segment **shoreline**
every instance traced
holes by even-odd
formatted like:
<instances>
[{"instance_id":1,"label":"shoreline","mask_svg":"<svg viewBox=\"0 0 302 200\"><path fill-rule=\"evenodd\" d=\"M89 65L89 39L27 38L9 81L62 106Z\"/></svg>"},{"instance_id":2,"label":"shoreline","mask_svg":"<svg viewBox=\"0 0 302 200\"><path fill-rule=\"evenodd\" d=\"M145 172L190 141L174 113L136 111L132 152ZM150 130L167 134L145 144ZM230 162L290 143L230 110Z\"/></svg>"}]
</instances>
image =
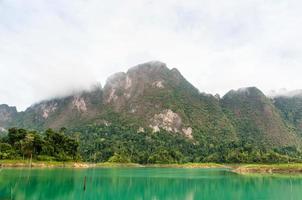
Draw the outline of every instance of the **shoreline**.
<instances>
[{"instance_id":1,"label":"shoreline","mask_svg":"<svg viewBox=\"0 0 302 200\"><path fill-rule=\"evenodd\" d=\"M253 164L239 165L238 167L234 167L233 172L239 174L243 175L256 174L302 174L302 163L289 163L287 164Z\"/></svg>"},{"instance_id":2,"label":"shoreline","mask_svg":"<svg viewBox=\"0 0 302 200\"><path fill-rule=\"evenodd\" d=\"M100 163L76 162L70 162L48 161L33 161L31 162L27 160L0 160L0 168L4 169L13 168L50 168L65 168L78 169L101 168L173 168L196 169L201 169L222 168L229 169L233 172L240 175L259 174L302 174L302 163L273 164L228 164L206 163L195 163L173 164L145 164L145 165L134 163L112 163L108 162Z\"/></svg>"},{"instance_id":3,"label":"shoreline","mask_svg":"<svg viewBox=\"0 0 302 200\"><path fill-rule=\"evenodd\" d=\"M32 161L31 163L27 160L0 160L0 168L70 168L79 169L84 168L82 169L89 168L128 168L132 167L141 168L186 168L221 168L229 168L228 166L220 164L212 163L196 163L174 164L145 164L145 165L134 163L112 163L108 162L100 163L76 162L70 162L48 161Z\"/></svg>"}]
</instances>

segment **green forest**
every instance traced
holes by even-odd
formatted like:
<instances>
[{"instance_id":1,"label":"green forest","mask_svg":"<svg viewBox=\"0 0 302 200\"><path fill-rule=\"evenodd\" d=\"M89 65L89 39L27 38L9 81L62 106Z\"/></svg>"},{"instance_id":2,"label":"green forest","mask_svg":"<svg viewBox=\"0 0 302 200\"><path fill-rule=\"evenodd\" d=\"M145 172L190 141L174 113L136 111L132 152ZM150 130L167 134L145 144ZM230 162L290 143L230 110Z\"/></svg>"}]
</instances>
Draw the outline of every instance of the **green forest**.
<instances>
[{"instance_id":1,"label":"green forest","mask_svg":"<svg viewBox=\"0 0 302 200\"><path fill-rule=\"evenodd\" d=\"M91 91L82 92L76 95L52 99L35 104L22 112L17 112L16 108L5 105L0 105L0 128L7 129L6 133L0 134L0 159L31 159L41 161L79 161L95 163L109 162L120 163L159 164L206 163L210 162L221 163L277 163L302 162L302 120L301 113L302 97L269 99L259 88L251 87L230 91L222 97L201 93L176 70L171 70L161 63L159 68L149 63L133 69L110 80L104 88L98 87ZM128 76L133 78L132 90L122 87ZM153 85L159 81L165 83L164 87L158 88ZM116 91L115 101L111 101L109 97ZM191 130L188 137L185 132L186 128ZM115 85L120 87L111 88Z\"/></svg>"},{"instance_id":2,"label":"green forest","mask_svg":"<svg viewBox=\"0 0 302 200\"><path fill-rule=\"evenodd\" d=\"M51 129L46 130L43 134L35 131L31 131L23 129L12 128L8 130L8 134L1 138L0 149L0 159L27 159L32 158L38 160L50 161L51 160L63 161L72 160L76 160L80 159L78 150L79 144L76 140L70 137L65 135L62 131L56 132Z\"/></svg>"},{"instance_id":3,"label":"green forest","mask_svg":"<svg viewBox=\"0 0 302 200\"><path fill-rule=\"evenodd\" d=\"M299 162L302 160L302 153L295 147L285 147L277 149L267 149L263 147L258 147L248 142L235 141L224 143L217 143L214 138L198 138L198 141L193 141L179 134L162 131L155 133L148 131L138 133L136 129L125 126L110 125L110 126L91 125L85 127L67 130L66 128L61 128L58 132L48 128L45 132L39 132L30 130L13 128L9 129L7 134L2 136L0 146L0 159L31 159L41 161L82 161L94 163L104 162L125 163L156 164L184 163L195 162L238 163L276 163Z\"/></svg>"}]
</instances>

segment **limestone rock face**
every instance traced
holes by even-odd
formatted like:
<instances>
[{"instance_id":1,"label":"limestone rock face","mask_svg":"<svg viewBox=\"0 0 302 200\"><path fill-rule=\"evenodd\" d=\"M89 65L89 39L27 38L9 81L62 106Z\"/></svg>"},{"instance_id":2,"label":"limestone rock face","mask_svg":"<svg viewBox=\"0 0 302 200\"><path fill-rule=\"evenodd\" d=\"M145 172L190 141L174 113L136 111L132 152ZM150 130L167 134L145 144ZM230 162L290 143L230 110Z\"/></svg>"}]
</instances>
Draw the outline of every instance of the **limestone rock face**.
<instances>
[{"instance_id":1,"label":"limestone rock face","mask_svg":"<svg viewBox=\"0 0 302 200\"><path fill-rule=\"evenodd\" d=\"M159 132L161 128L169 132L180 133L184 134L185 136L189 138L193 138L192 133L192 129L191 127L185 128L182 122L182 120L180 116L176 113L169 109L167 109L158 114L155 114L153 118L151 119L151 123L148 127L152 128L153 132Z\"/></svg>"},{"instance_id":2,"label":"limestone rock face","mask_svg":"<svg viewBox=\"0 0 302 200\"><path fill-rule=\"evenodd\" d=\"M6 128L0 127L0 128L0 133L8 131L5 129Z\"/></svg>"},{"instance_id":3,"label":"limestone rock face","mask_svg":"<svg viewBox=\"0 0 302 200\"><path fill-rule=\"evenodd\" d=\"M139 65L138 65L129 69L126 73L122 72L117 73L109 77L104 88L104 97L105 103L112 105L116 111L119 111L127 106L127 102L131 101L135 101L139 98L143 96L146 91L152 88L157 89L163 89L165 86L166 76L169 76L170 71L165 64L157 61L153 61Z\"/></svg>"},{"instance_id":4,"label":"limestone rock face","mask_svg":"<svg viewBox=\"0 0 302 200\"><path fill-rule=\"evenodd\" d=\"M186 137L190 138L191 140L193 138L193 134L192 136L193 131L191 127L187 127L189 128L183 128L182 130Z\"/></svg>"},{"instance_id":5,"label":"limestone rock face","mask_svg":"<svg viewBox=\"0 0 302 200\"><path fill-rule=\"evenodd\" d=\"M153 132L155 132L159 131L159 128L161 128L167 131L174 132L179 132L180 128L182 124L182 121L179 115L171 110L167 109L169 110L165 110L158 114L155 114L151 121L150 128L151 126L153 128Z\"/></svg>"},{"instance_id":6,"label":"limestone rock face","mask_svg":"<svg viewBox=\"0 0 302 200\"><path fill-rule=\"evenodd\" d=\"M29 128L40 128L38 129L53 128L58 129L62 127L70 127L74 126L80 122L86 120L88 121L93 119L97 114L101 112L102 108L102 91L100 87L96 87L89 91L84 91L76 93L70 95L65 97L55 98L50 100L46 100L35 104L30 107L23 112L18 114L18 121L14 123L14 126Z\"/></svg>"},{"instance_id":7,"label":"limestone rock face","mask_svg":"<svg viewBox=\"0 0 302 200\"><path fill-rule=\"evenodd\" d=\"M54 102L49 104L47 103L43 103L39 105L38 109L42 110L41 111L41 114L43 118L47 119L52 112L56 112L55 111L57 108L57 103Z\"/></svg>"},{"instance_id":8,"label":"limestone rock face","mask_svg":"<svg viewBox=\"0 0 302 200\"><path fill-rule=\"evenodd\" d=\"M83 112L87 111L87 109L85 101L83 97L75 96L72 103L73 107L77 109L78 111Z\"/></svg>"}]
</instances>

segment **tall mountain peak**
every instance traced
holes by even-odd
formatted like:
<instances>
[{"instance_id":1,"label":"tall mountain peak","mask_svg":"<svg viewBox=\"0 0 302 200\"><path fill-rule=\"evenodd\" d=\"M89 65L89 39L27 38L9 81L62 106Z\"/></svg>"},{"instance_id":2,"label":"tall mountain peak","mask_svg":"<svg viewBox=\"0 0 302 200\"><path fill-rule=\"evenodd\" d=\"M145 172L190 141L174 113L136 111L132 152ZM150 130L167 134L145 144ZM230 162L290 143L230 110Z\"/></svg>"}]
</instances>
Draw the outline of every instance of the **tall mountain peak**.
<instances>
[{"instance_id":1,"label":"tall mountain peak","mask_svg":"<svg viewBox=\"0 0 302 200\"><path fill-rule=\"evenodd\" d=\"M143 63L130 68L127 72L128 73L138 72L151 73L158 73L169 70L166 64L160 61L148 61L150 62Z\"/></svg>"},{"instance_id":2,"label":"tall mountain peak","mask_svg":"<svg viewBox=\"0 0 302 200\"><path fill-rule=\"evenodd\" d=\"M295 129L288 129L288 123L302 134L302 123L301 116L302 102L298 97L291 100L287 98L273 99L267 98L257 87L249 87L232 90L222 97L202 93L186 80L176 68L169 69L165 63L158 61L150 61L133 67L125 72L116 73L109 77L103 88L99 85L88 91L81 91L76 93L68 94L64 97L55 98L35 104L23 112L18 113L15 107L10 107L6 105L0 105L0 127L8 128L13 126L38 129L68 127L83 127L89 124L105 125L123 122L128 126L140 132L149 131L157 132L162 130L177 134L182 134L189 139L195 140L206 137L232 141L242 140L254 144L274 146L295 145L300 142L300 138L294 134Z\"/></svg>"},{"instance_id":3,"label":"tall mountain peak","mask_svg":"<svg viewBox=\"0 0 302 200\"><path fill-rule=\"evenodd\" d=\"M168 89L171 85L175 85L179 84L183 80L185 80L179 72L178 70L174 69L170 70L165 63L158 61L152 61L137 65L131 68L126 72L121 72L114 74L108 78L106 84L104 88L104 96L105 102L110 103L117 102L118 107L125 103L130 99L136 98L143 95L147 90L155 90L153 89L161 90Z\"/></svg>"}]
</instances>

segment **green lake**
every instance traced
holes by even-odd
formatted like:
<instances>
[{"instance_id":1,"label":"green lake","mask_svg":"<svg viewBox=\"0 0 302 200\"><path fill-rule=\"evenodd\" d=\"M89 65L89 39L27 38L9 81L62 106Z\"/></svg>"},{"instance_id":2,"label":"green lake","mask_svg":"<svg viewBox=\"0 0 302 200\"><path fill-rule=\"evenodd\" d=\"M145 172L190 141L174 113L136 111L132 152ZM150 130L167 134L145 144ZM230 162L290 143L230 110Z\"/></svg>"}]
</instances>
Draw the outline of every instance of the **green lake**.
<instances>
[{"instance_id":1,"label":"green lake","mask_svg":"<svg viewBox=\"0 0 302 200\"><path fill-rule=\"evenodd\" d=\"M213 199L222 200L290 200L302 199L302 176L272 176L266 175L248 176L244 176L233 173L226 169L184 169L162 168L119 168L101 169L2 169L0 172L0 199L29 200L53 199L64 200L88 199L123 200L196 200L204 199L209 200Z\"/></svg>"}]
</instances>

